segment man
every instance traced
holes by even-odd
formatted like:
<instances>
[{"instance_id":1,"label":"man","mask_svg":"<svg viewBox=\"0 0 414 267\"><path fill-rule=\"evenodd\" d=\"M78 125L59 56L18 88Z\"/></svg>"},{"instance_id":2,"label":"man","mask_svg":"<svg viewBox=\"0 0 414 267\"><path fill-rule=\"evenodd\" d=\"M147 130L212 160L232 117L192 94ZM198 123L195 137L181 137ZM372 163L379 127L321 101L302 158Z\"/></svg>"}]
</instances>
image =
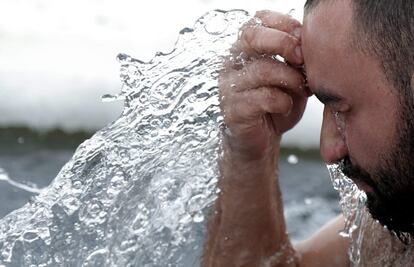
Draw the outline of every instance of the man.
<instances>
[{"instance_id":1,"label":"man","mask_svg":"<svg viewBox=\"0 0 414 267\"><path fill-rule=\"evenodd\" d=\"M338 235L344 224L341 216L329 223L309 239L293 246L286 231L280 190L277 178L277 166L281 136L300 120L309 95L314 94L325 106L321 136L321 156L326 163L340 162L343 170L368 196L367 207L373 218L365 221L361 252L361 266L414 266L414 246L411 240L414 230L414 213L411 206L414 202L414 161L410 160L414 152L414 101L413 97L414 49L414 2L410 0L307 0L303 25L288 16L268 11L257 12L256 19L244 26L220 79L221 103L228 129L225 132L221 165L220 193L209 225L208 238L203 257L203 266L350 266L348 255L349 240ZM277 60L270 55L281 55L287 63Z\"/></svg>"}]
</instances>

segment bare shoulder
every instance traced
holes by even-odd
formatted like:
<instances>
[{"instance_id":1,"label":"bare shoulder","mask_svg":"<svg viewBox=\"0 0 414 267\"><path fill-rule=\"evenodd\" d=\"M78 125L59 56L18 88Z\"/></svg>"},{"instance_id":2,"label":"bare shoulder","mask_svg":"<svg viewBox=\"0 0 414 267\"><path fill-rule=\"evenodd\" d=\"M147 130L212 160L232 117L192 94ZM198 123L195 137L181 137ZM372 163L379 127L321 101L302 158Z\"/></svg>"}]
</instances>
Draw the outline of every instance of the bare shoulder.
<instances>
[{"instance_id":1,"label":"bare shoulder","mask_svg":"<svg viewBox=\"0 0 414 267\"><path fill-rule=\"evenodd\" d=\"M405 244L368 215L360 227L364 228L356 232L362 234L361 238L356 236L353 238L361 240L357 249L360 251L360 259L359 266L364 267L378 266L387 267L414 267L414 241L412 240ZM349 243L349 239L339 235L339 233L344 227L344 220L342 216L339 216L328 223L312 236L308 239L299 243L295 246L300 262L299 267L323 267L325 266L334 267L351 266L348 255Z\"/></svg>"},{"instance_id":2,"label":"bare shoulder","mask_svg":"<svg viewBox=\"0 0 414 267\"><path fill-rule=\"evenodd\" d=\"M339 235L339 232L344 228L344 218L340 215L328 223L308 239L294 245L300 259L300 267L322 267L327 266L331 267L335 266L341 267L350 265L347 253L349 244L349 240Z\"/></svg>"}]
</instances>

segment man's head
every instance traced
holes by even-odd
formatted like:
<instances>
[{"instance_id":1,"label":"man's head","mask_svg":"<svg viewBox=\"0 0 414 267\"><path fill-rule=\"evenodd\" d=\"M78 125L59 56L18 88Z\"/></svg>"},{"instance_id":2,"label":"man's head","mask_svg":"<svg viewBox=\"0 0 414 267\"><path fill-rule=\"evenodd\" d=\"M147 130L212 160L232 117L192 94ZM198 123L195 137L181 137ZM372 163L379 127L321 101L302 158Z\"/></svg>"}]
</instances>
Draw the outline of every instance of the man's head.
<instances>
[{"instance_id":1,"label":"man's head","mask_svg":"<svg viewBox=\"0 0 414 267\"><path fill-rule=\"evenodd\" d=\"M413 15L414 2L410 0L391 1L387 0L366 1L342 0L308 0L305 7L305 13L303 35L303 51L309 87L325 105L324 117L321 135L321 155L326 162L331 163L342 161L343 171L355 181L368 195L368 207L373 216L396 233L405 232L414 236L414 213L410 206L414 201L414 160L410 160L414 153L414 109L413 86L414 60L414 19Z\"/></svg>"}]
</instances>

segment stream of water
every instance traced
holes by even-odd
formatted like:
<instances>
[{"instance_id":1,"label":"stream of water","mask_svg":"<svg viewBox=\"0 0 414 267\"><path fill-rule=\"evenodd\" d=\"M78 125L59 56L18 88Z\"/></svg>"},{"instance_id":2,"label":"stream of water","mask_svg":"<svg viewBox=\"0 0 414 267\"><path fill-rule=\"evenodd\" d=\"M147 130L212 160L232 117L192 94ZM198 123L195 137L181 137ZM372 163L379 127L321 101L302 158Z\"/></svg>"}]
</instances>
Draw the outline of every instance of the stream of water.
<instances>
[{"instance_id":1,"label":"stream of water","mask_svg":"<svg viewBox=\"0 0 414 267\"><path fill-rule=\"evenodd\" d=\"M348 252L349 258L353 267L358 267L361 259L361 249L363 234L365 227L366 221L369 215L365 208L367 197L365 193L358 188L354 182L343 174L339 165L339 164L327 165L334 189L337 190L340 196L340 204L345 221L345 226L340 235L350 240L350 244Z\"/></svg>"}]
</instances>

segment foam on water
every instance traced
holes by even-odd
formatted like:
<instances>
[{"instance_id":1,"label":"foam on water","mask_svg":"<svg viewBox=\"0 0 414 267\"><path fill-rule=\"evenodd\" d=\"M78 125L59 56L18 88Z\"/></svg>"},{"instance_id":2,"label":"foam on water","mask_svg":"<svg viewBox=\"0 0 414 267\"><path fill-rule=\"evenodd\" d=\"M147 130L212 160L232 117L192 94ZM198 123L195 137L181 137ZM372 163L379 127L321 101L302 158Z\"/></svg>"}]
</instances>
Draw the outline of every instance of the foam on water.
<instances>
[{"instance_id":1,"label":"foam on water","mask_svg":"<svg viewBox=\"0 0 414 267\"><path fill-rule=\"evenodd\" d=\"M364 228L369 215L365 210L366 198L367 200L366 194L358 188L354 182L343 174L339 165L337 164L327 165L333 185L334 189L338 191L340 196L340 204L345 221L345 226L340 235L350 239L350 244L348 253L352 266L358 267L361 259L361 248Z\"/></svg>"},{"instance_id":2,"label":"foam on water","mask_svg":"<svg viewBox=\"0 0 414 267\"><path fill-rule=\"evenodd\" d=\"M200 18L192 29L186 28L181 31L175 49L169 54L158 53L148 64L123 54L117 56L121 66L122 89L119 95L102 97L106 101L123 99L125 105L122 116L79 146L72 158L62 169L51 185L22 208L13 212L0 221L0 263L6 266L193 266L198 264L201 251L208 207L215 199L218 174L217 162L219 143L219 129L222 122L219 107L217 79L223 58L237 37L238 29L249 17L245 11L234 11L227 12L217 11L211 12Z\"/></svg>"}]
</instances>

